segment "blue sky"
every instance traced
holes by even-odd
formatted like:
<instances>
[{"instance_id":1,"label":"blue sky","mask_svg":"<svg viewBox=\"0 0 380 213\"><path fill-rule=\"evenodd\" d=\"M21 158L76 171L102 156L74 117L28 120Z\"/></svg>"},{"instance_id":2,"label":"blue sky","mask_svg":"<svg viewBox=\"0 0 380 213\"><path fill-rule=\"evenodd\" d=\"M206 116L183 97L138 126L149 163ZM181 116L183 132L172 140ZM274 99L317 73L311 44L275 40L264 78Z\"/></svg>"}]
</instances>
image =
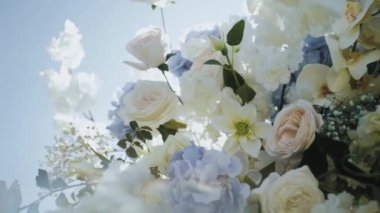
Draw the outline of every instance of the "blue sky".
<instances>
[{"instance_id":1,"label":"blue sky","mask_svg":"<svg viewBox=\"0 0 380 213\"><path fill-rule=\"evenodd\" d=\"M28 203L36 198L38 189L35 185L34 179L40 162L44 160L45 151L44 146L52 144L55 131L52 120L53 106L47 94L45 83L43 78L39 76L39 72L51 68L58 68L59 64L51 61L46 49L50 42L52 37L56 37L63 29L65 20L70 19L76 24L83 36L82 42L86 55L78 70L88 72L94 72L101 81L98 97L98 102L93 111L96 119L105 120L108 111L114 90L128 81L128 73L131 69L121 63L125 58L129 57L124 48L127 41L131 39L137 29L150 25L161 26L161 20L159 11L153 11L146 5L125 0L0 0L0 120L0 142L1 146L0 165L0 179L6 181L9 185L15 178L20 182L23 194L23 203ZM243 0L179 0L175 5L170 5L165 11L166 22L169 35L175 47L184 29L203 23L217 23L228 20L229 15L242 13Z\"/></svg>"}]
</instances>

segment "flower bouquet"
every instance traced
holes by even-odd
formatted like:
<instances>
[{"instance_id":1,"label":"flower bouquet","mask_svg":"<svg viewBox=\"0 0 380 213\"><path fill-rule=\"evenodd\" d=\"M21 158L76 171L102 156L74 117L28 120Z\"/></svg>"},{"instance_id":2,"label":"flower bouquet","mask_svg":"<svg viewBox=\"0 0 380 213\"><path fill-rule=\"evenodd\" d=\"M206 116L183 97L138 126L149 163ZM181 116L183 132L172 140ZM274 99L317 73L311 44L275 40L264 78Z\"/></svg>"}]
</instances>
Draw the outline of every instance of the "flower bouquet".
<instances>
[{"instance_id":1,"label":"flower bouquet","mask_svg":"<svg viewBox=\"0 0 380 213\"><path fill-rule=\"evenodd\" d=\"M39 212L38 207L44 198L55 195L57 210L50 212L111 213L171 212L182 213L282 212L319 213L351 212L370 213L380 212L380 43L380 0L247 0L244 15L234 16L225 22L211 26L196 26L190 30L176 48L171 47L164 20L164 7L173 7L172 1L134 0L149 4L153 10L160 10L163 20L163 27L149 26L138 31L126 46L126 51L136 59L123 61L131 71L152 75L155 81L143 79L127 83L116 91L109 114L109 121L103 123L94 119L90 110L95 100L98 80L95 75L76 71L84 55L81 43L82 36L73 22L66 20L64 31L53 39L48 49L52 59L61 63L60 69L41 73L46 79L49 92L56 106L55 121L59 131L53 144L47 148L46 169L40 169L36 178L37 185L42 189L41 197L29 205L21 205L21 197L17 181L8 188L1 181L0 194L0 212Z\"/></svg>"}]
</instances>

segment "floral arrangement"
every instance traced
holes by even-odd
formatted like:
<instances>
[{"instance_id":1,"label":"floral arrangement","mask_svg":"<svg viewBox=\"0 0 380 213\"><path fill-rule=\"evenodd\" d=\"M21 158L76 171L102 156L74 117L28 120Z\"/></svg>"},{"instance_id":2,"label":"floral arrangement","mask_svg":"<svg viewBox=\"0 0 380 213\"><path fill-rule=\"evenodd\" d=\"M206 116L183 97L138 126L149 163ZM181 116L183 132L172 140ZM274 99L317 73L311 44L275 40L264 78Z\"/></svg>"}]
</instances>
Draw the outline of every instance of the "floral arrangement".
<instances>
[{"instance_id":1,"label":"floral arrangement","mask_svg":"<svg viewBox=\"0 0 380 213\"><path fill-rule=\"evenodd\" d=\"M48 50L53 60L61 63L60 69L42 72L56 107L55 119L59 131L53 144L47 148L45 169L40 169L36 178L37 185L42 188L41 197L31 204L21 206L21 194L16 181L8 189L4 182L0 182L0 212L39 212L38 207L45 197L55 196L58 212L102 213L177 212L227 213L236 212L306 212L319 213L346 212L371 213L380 212L380 72L380 0L246 0L247 14L234 17L224 23L209 27L194 27L181 42L178 49L171 48L166 29L152 26L139 30L127 44L125 50L137 60L124 62L129 69L163 76L165 81L140 80L127 83L117 91L109 113L109 121L103 123L94 119L90 110L95 101L98 80L95 75L76 71L84 56L80 32L73 22L66 21L64 31L53 39ZM152 9L163 11L173 1L134 0L152 5Z\"/></svg>"}]
</instances>

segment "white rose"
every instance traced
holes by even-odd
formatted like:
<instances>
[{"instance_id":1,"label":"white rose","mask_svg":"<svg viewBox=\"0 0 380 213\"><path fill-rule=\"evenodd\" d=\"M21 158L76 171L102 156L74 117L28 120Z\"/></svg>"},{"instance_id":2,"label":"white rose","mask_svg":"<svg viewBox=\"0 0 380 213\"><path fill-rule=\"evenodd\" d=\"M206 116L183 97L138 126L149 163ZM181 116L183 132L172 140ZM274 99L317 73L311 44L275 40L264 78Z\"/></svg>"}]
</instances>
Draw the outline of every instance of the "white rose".
<instances>
[{"instance_id":1,"label":"white rose","mask_svg":"<svg viewBox=\"0 0 380 213\"><path fill-rule=\"evenodd\" d=\"M172 119L176 116L178 101L176 95L173 93L165 82L151 81L137 81L134 87L134 89L122 97L120 109L117 113L123 121L125 125L129 125L129 122L134 120L138 122L140 125L145 126L157 127L162 124Z\"/></svg>"},{"instance_id":2,"label":"white rose","mask_svg":"<svg viewBox=\"0 0 380 213\"><path fill-rule=\"evenodd\" d=\"M260 200L261 208L263 213L299 213L310 212L311 208L317 204L323 202L324 198L323 194L318 187L318 181L313 175L308 167L304 165L304 167L287 172L285 175L281 176L276 173L271 173L263 182L260 187L252 191L253 198Z\"/></svg>"},{"instance_id":3,"label":"white rose","mask_svg":"<svg viewBox=\"0 0 380 213\"><path fill-rule=\"evenodd\" d=\"M274 133L272 137L268 140L265 146L266 151L271 155L276 157L287 158L295 154L300 153L310 147L314 140L316 131L322 126L323 122L321 116L316 112L311 104L307 101L299 100L299 101L285 108L278 113L275 119L274 124Z\"/></svg>"},{"instance_id":4,"label":"white rose","mask_svg":"<svg viewBox=\"0 0 380 213\"><path fill-rule=\"evenodd\" d=\"M168 46L168 42L166 36L162 32L160 28L152 26L141 29L137 32L134 38L127 44L126 49L127 51L140 61L140 63L136 62L125 61L125 63L139 70L146 70L150 68L154 68L157 67L165 62Z\"/></svg>"}]
</instances>

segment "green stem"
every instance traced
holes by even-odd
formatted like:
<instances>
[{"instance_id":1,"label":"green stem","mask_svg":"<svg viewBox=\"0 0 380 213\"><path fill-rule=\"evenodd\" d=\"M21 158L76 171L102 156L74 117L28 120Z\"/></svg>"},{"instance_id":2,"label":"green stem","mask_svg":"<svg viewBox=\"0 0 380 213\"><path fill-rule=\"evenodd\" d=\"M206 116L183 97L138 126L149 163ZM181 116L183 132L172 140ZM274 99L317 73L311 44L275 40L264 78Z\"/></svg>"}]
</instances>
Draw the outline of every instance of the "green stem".
<instances>
[{"instance_id":1,"label":"green stem","mask_svg":"<svg viewBox=\"0 0 380 213\"><path fill-rule=\"evenodd\" d=\"M161 71L165 79L167 84L172 92L176 95L178 99L182 106L183 104L183 102L181 98L177 95L176 94L174 90L171 86L166 75L165 76L165 71Z\"/></svg>"},{"instance_id":2,"label":"green stem","mask_svg":"<svg viewBox=\"0 0 380 213\"><path fill-rule=\"evenodd\" d=\"M239 88L241 86L239 82L235 71L234 72L233 64L233 60L232 63L227 53L226 55L226 57L229 67L230 65L230 70L232 73L236 84ZM232 56L233 58L233 54L232 52Z\"/></svg>"}]
</instances>

